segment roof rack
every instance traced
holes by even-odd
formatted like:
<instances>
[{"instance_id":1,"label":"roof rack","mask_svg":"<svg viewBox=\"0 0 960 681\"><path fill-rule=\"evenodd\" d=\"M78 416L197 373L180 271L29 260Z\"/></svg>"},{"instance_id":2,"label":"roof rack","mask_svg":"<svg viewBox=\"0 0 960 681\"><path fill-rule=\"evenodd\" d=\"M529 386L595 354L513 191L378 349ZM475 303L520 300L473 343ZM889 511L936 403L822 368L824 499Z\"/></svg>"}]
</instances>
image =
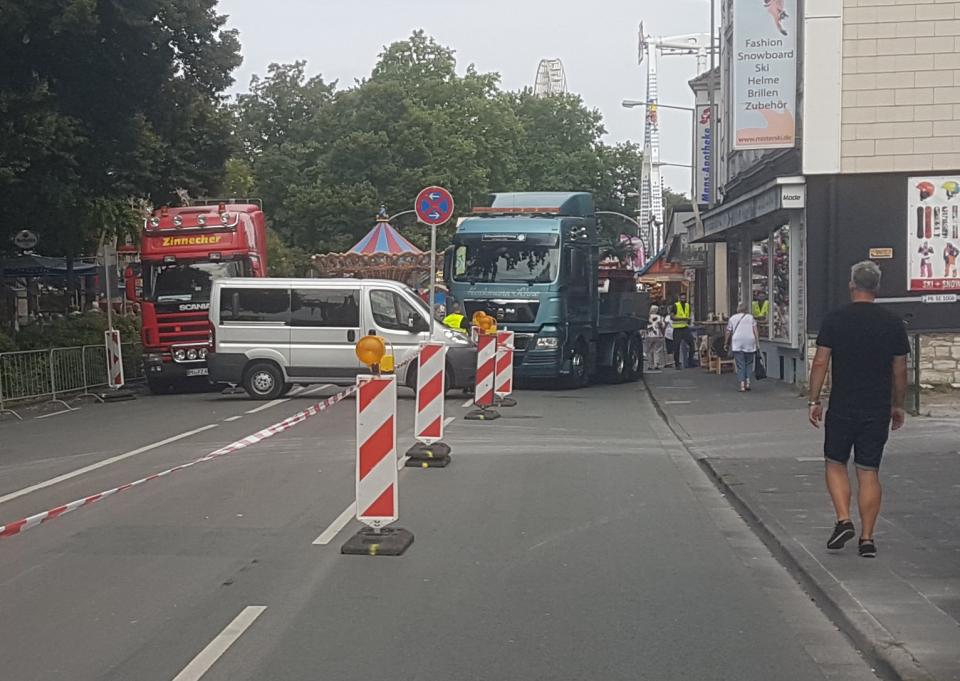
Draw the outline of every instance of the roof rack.
<instances>
[{"instance_id":1,"label":"roof rack","mask_svg":"<svg viewBox=\"0 0 960 681\"><path fill-rule=\"evenodd\" d=\"M257 205L262 211L263 207L263 201L259 198L244 198L233 197L229 198L202 198L193 200L189 203L191 207L195 206L218 205L222 203L229 205L250 204Z\"/></svg>"},{"instance_id":2,"label":"roof rack","mask_svg":"<svg viewBox=\"0 0 960 681\"><path fill-rule=\"evenodd\" d=\"M555 207L474 207L471 212L481 215L549 215L554 216L560 214L560 209Z\"/></svg>"}]
</instances>

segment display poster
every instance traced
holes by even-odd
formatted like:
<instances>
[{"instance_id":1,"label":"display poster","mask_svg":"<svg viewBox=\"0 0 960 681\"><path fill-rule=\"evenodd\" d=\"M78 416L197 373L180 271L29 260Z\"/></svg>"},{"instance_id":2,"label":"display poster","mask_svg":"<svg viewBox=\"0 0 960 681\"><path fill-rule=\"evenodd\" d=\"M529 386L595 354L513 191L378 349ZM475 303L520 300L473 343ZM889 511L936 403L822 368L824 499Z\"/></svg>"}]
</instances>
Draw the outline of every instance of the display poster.
<instances>
[{"instance_id":1,"label":"display poster","mask_svg":"<svg viewBox=\"0 0 960 681\"><path fill-rule=\"evenodd\" d=\"M907 245L908 259L908 290L913 291L931 292L960 290L960 276L957 263L960 252L960 177L908 177Z\"/></svg>"},{"instance_id":2,"label":"display poster","mask_svg":"<svg viewBox=\"0 0 960 681\"><path fill-rule=\"evenodd\" d=\"M751 0L735 3L733 11L732 79L734 92L733 109L734 148L739 150L756 149L788 148L795 146L796 112L797 35L797 0Z\"/></svg>"}]
</instances>

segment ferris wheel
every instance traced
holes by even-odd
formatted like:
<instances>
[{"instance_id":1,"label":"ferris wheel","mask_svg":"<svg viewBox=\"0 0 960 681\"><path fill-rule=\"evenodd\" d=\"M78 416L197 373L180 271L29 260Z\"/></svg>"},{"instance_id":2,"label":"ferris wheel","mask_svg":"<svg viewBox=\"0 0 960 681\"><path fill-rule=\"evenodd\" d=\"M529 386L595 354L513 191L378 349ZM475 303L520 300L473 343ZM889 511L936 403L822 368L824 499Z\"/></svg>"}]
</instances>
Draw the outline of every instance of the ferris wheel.
<instances>
[{"instance_id":1,"label":"ferris wheel","mask_svg":"<svg viewBox=\"0 0 960 681\"><path fill-rule=\"evenodd\" d=\"M567 84L563 65L561 59L542 59L539 64L534 85L534 94L540 96L558 94L565 94L567 91Z\"/></svg>"},{"instance_id":2,"label":"ferris wheel","mask_svg":"<svg viewBox=\"0 0 960 681\"><path fill-rule=\"evenodd\" d=\"M697 76L707 71L708 60L711 50L717 51L718 45L708 34L690 34L665 38L651 36L645 33L642 21L639 30L639 63L646 66L646 93L643 161L641 173L640 198L640 222L644 227L649 240L649 253L652 258L663 248L665 235L664 230L663 182L661 174L659 123L657 108L659 102L658 87L658 65L660 56L697 56Z\"/></svg>"}]
</instances>

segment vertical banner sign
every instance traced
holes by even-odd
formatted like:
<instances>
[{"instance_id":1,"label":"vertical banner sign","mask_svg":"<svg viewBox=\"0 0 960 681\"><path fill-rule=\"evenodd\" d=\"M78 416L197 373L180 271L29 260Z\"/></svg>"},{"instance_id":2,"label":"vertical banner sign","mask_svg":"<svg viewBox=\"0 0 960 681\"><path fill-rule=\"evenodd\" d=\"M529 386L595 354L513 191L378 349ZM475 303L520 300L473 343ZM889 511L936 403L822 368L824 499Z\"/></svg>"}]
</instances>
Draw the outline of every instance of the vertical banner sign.
<instances>
[{"instance_id":1,"label":"vertical banner sign","mask_svg":"<svg viewBox=\"0 0 960 681\"><path fill-rule=\"evenodd\" d=\"M119 330L107 330L105 333L105 345L109 387L117 389L122 387L125 383L120 335Z\"/></svg>"},{"instance_id":2,"label":"vertical banner sign","mask_svg":"<svg viewBox=\"0 0 960 681\"><path fill-rule=\"evenodd\" d=\"M496 350L497 340L495 335L481 333L478 337L478 348L475 395L474 404L479 407L488 407L493 405L494 399L494 379L496 360Z\"/></svg>"},{"instance_id":3,"label":"vertical banner sign","mask_svg":"<svg viewBox=\"0 0 960 681\"><path fill-rule=\"evenodd\" d=\"M444 422L445 362L446 347L443 343L423 343L420 347L418 359L417 388L417 407L415 415L415 438L428 446L442 439Z\"/></svg>"},{"instance_id":4,"label":"vertical banner sign","mask_svg":"<svg viewBox=\"0 0 960 681\"><path fill-rule=\"evenodd\" d=\"M795 146L796 109L797 35L798 27L797 0L756 0L751 2L736 3L733 10L733 41L732 60L734 148L739 150L786 148Z\"/></svg>"},{"instance_id":5,"label":"vertical banner sign","mask_svg":"<svg viewBox=\"0 0 960 681\"><path fill-rule=\"evenodd\" d=\"M712 148L712 108L708 105L697 105L695 109L695 140L694 195L699 204L710 204L712 189L710 185L711 174L710 169L712 162L711 154Z\"/></svg>"},{"instance_id":6,"label":"vertical banner sign","mask_svg":"<svg viewBox=\"0 0 960 681\"><path fill-rule=\"evenodd\" d=\"M396 436L396 377L359 375L357 379L356 417L357 439L356 491L356 507L357 519L376 530L397 520L398 514Z\"/></svg>"},{"instance_id":7,"label":"vertical banner sign","mask_svg":"<svg viewBox=\"0 0 960 681\"><path fill-rule=\"evenodd\" d=\"M508 397L513 391L514 331L497 331L497 347L495 381L494 393L499 397Z\"/></svg>"},{"instance_id":8,"label":"vertical banner sign","mask_svg":"<svg viewBox=\"0 0 960 681\"><path fill-rule=\"evenodd\" d=\"M960 273L957 268L960 257L960 176L908 177L907 226L908 286L909 291L936 292L960 292Z\"/></svg>"}]
</instances>

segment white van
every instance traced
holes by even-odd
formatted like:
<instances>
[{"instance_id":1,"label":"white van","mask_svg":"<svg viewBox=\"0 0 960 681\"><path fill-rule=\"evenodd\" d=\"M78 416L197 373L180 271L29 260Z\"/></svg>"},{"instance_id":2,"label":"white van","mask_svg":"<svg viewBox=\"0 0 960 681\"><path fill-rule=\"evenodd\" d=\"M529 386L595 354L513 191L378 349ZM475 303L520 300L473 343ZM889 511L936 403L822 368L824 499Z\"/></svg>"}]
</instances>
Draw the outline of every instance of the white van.
<instances>
[{"instance_id":1,"label":"white van","mask_svg":"<svg viewBox=\"0 0 960 681\"><path fill-rule=\"evenodd\" d=\"M273 399L286 393L295 384L329 383L336 385L351 385L358 374L369 372L369 368L361 365L355 354L355 344L364 334L385 337L398 362L415 352L421 342L430 339L428 306L408 287L392 280L336 279L223 278L213 281L209 314L212 352L207 357L210 382L242 385L252 398ZM451 330L436 321L432 340L447 344L446 379L447 388L472 388L476 369L476 347L465 334ZM399 384L416 389L416 362L397 369Z\"/></svg>"}]
</instances>

